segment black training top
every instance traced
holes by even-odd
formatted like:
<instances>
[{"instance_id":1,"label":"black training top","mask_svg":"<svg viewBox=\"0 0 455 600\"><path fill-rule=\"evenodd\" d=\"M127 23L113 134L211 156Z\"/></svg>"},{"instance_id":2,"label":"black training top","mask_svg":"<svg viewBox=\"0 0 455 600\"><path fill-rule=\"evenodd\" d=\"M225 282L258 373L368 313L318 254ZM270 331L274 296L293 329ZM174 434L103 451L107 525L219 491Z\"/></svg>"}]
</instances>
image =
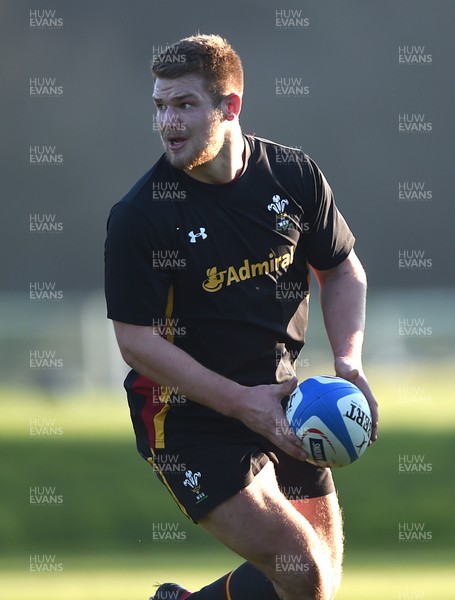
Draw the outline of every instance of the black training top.
<instances>
[{"instance_id":1,"label":"black training top","mask_svg":"<svg viewBox=\"0 0 455 600\"><path fill-rule=\"evenodd\" d=\"M317 165L304 152L251 136L245 136L248 159L241 177L224 185L205 184L172 167L164 155L158 161L111 211L105 250L106 276L105 286L109 318L136 325L159 326L163 335L206 367L244 385L268 384L288 379L292 369L291 364L303 346L308 314L309 264L321 270L335 267L347 257L354 244L354 237L335 205L331 189Z\"/></svg>"}]
</instances>

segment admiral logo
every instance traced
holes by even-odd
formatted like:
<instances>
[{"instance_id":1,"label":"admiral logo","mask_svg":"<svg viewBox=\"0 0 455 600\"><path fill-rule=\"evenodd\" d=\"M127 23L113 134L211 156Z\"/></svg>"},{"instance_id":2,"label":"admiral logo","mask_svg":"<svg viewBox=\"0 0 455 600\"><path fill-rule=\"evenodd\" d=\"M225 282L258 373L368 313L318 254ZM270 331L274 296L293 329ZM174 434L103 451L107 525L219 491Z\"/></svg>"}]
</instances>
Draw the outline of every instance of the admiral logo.
<instances>
[{"instance_id":1,"label":"admiral logo","mask_svg":"<svg viewBox=\"0 0 455 600\"><path fill-rule=\"evenodd\" d=\"M40 10L32 9L29 12L29 25L31 29L59 29L63 28L63 18L58 16L55 9L44 9Z\"/></svg>"},{"instance_id":2,"label":"admiral logo","mask_svg":"<svg viewBox=\"0 0 455 600\"><path fill-rule=\"evenodd\" d=\"M56 282L30 282L30 290L29 294L32 301L58 301L63 299L63 291L56 289Z\"/></svg>"},{"instance_id":3,"label":"admiral logo","mask_svg":"<svg viewBox=\"0 0 455 600\"><path fill-rule=\"evenodd\" d=\"M238 283L259 276L268 275L287 269L294 259L294 246L291 246L289 252L277 256L272 252L268 254L268 259L262 262L252 263L248 259L244 259L243 265L239 267L230 266L226 269L219 271L216 266L207 269L207 279L203 281L202 286L205 291L212 293L220 291L224 287L228 287L234 283Z\"/></svg>"},{"instance_id":4,"label":"admiral logo","mask_svg":"<svg viewBox=\"0 0 455 600\"><path fill-rule=\"evenodd\" d=\"M432 336L432 327L425 325L425 318L404 318L399 320L399 335L404 336L420 338L424 338Z\"/></svg>"},{"instance_id":5,"label":"admiral logo","mask_svg":"<svg viewBox=\"0 0 455 600\"><path fill-rule=\"evenodd\" d=\"M399 250L398 265L400 269L407 269L411 270L420 269L428 269L432 268L432 258L425 258L425 250Z\"/></svg>"},{"instance_id":6,"label":"admiral logo","mask_svg":"<svg viewBox=\"0 0 455 600\"><path fill-rule=\"evenodd\" d=\"M425 182L417 182L413 181L411 182L399 182L398 187L398 195L399 201L414 202L414 201L423 202L431 201L433 196L431 190L425 190L426 186Z\"/></svg>"},{"instance_id":7,"label":"admiral logo","mask_svg":"<svg viewBox=\"0 0 455 600\"><path fill-rule=\"evenodd\" d=\"M398 117L398 128L400 133L431 133L433 129L432 127L432 123L425 120L425 114L418 114L414 113L410 114L406 113L400 113Z\"/></svg>"},{"instance_id":8,"label":"admiral logo","mask_svg":"<svg viewBox=\"0 0 455 600\"><path fill-rule=\"evenodd\" d=\"M63 155L56 152L56 146L35 146L29 146L29 161L31 165L38 166L54 166L63 164Z\"/></svg>"},{"instance_id":9,"label":"admiral logo","mask_svg":"<svg viewBox=\"0 0 455 600\"><path fill-rule=\"evenodd\" d=\"M152 182L152 199L154 200L167 201L165 200L177 201L181 201L186 200L186 191L179 189L179 182Z\"/></svg>"},{"instance_id":10,"label":"admiral logo","mask_svg":"<svg viewBox=\"0 0 455 600\"><path fill-rule=\"evenodd\" d=\"M286 97L305 97L309 96L310 90L309 86L303 84L303 79L300 77L282 77L278 78L277 76L275 83L275 92L277 96Z\"/></svg>"},{"instance_id":11,"label":"admiral logo","mask_svg":"<svg viewBox=\"0 0 455 600\"><path fill-rule=\"evenodd\" d=\"M63 230L63 223L57 221L56 214L34 213L29 215L29 228L31 233L61 233Z\"/></svg>"},{"instance_id":12,"label":"admiral logo","mask_svg":"<svg viewBox=\"0 0 455 600\"><path fill-rule=\"evenodd\" d=\"M400 65L428 65L432 64L432 54L425 53L425 46L405 45L398 47L398 61Z\"/></svg>"},{"instance_id":13,"label":"admiral logo","mask_svg":"<svg viewBox=\"0 0 455 600\"><path fill-rule=\"evenodd\" d=\"M275 12L275 24L277 28L288 29L307 29L310 25L310 21L308 17L304 17L302 9L277 9Z\"/></svg>"}]
</instances>

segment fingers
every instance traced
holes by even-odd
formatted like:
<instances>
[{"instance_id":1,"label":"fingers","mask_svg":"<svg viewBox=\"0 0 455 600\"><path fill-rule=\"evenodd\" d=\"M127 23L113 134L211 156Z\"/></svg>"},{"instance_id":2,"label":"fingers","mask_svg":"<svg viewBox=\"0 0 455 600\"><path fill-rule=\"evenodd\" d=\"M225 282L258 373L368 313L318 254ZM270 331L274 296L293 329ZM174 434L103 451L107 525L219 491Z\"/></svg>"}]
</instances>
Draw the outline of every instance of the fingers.
<instances>
[{"instance_id":1,"label":"fingers","mask_svg":"<svg viewBox=\"0 0 455 600\"><path fill-rule=\"evenodd\" d=\"M276 385L276 390L280 400L284 397L291 394L294 391L298 384L298 380L295 376L290 379L286 381Z\"/></svg>"},{"instance_id":2,"label":"fingers","mask_svg":"<svg viewBox=\"0 0 455 600\"><path fill-rule=\"evenodd\" d=\"M338 358L335 362L336 372L337 376L341 377L353 383L361 390L368 402L370 408L372 421L372 428L370 440L370 445L376 441L378 436L378 404L365 376L358 369L350 367L342 358Z\"/></svg>"},{"instance_id":3,"label":"fingers","mask_svg":"<svg viewBox=\"0 0 455 600\"><path fill-rule=\"evenodd\" d=\"M378 404L365 377L359 376L352 382L361 390L368 402L370 409L372 421L372 428L370 440L370 445L376 441L378 436Z\"/></svg>"},{"instance_id":4,"label":"fingers","mask_svg":"<svg viewBox=\"0 0 455 600\"><path fill-rule=\"evenodd\" d=\"M298 384L297 376L279 384L272 384L270 387L274 399L271 406L269 406L269 412L268 417L269 427L273 419L274 427L272 432L269 428L265 436L274 444L283 451L293 457L299 460L306 460L308 456L304 450L302 440L296 436L286 417L281 404L281 400L285 397L290 395L296 388Z\"/></svg>"},{"instance_id":5,"label":"fingers","mask_svg":"<svg viewBox=\"0 0 455 600\"><path fill-rule=\"evenodd\" d=\"M306 460L308 456L304 450L302 440L296 436L288 421L285 416L280 403L277 407L278 411L276 422L275 440L272 439L273 443L289 455L299 460ZM296 388L298 384L298 379L294 377L291 379L276 385L276 391L278 395L278 401L284 397L290 395Z\"/></svg>"},{"instance_id":6,"label":"fingers","mask_svg":"<svg viewBox=\"0 0 455 600\"><path fill-rule=\"evenodd\" d=\"M359 377L359 373L358 369L342 368L337 371L337 376L341 377L346 380L356 384L357 385L356 381Z\"/></svg>"},{"instance_id":7,"label":"fingers","mask_svg":"<svg viewBox=\"0 0 455 600\"><path fill-rule=\"evenodd\" d=\"M378 404L373 394L367 381L364 377L359 377L353 382L357 385L364 395L368 402L370 409L372 421L372 428L370 440L370 444L374 443L377 439L378 435Z\"/></svg>"},{"instance_id":8,"label":"fingers","mask_svg":"<svg viewBox=\"0 0 455 600\"><path fill-rule=\"evenodd\" d=\"M283 413L283 415L276 421L276 426L275 439L270 438L274 444L289 455L299 460L305 461L309 455L303 450L303 442L294 433Z\"/></svg>"},{"instance_id":9,"label":"fingers","mask_svg":"<svg viewBox=\"0 0 455 600\"><path fill-rule=\"evenodd\" d=\"M376 400L372 397L371 399L367 397L369 404L371 412L372 420L372 429L370 441L370 444L374 443L378 437L378 426L379 422L378 409L378 405Z\"/></svg>"},{"instance_id":10,"label":"fingers","mask_svg":"<svg viewBox=\"0 0 455 600\"><path fill-rule=\"evenodd\" d=\"M262 385L246 388L249 400L244 407L242 420L246 426L262 435L287 454L299 460L307 460L307 455L302 446L302 441L294 433L287 420L281 404L281 400L292 393L298 385L298 380L295 376L288 380L279 384Z\"/></svg>"}]
</instances>

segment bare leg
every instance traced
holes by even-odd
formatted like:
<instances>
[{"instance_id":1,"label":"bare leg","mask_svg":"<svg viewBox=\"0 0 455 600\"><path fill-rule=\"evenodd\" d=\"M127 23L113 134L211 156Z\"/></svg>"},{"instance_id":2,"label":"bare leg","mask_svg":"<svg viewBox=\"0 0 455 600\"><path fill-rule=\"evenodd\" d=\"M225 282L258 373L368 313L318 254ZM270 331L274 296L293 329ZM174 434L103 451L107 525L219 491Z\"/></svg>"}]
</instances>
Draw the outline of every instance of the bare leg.
<instances>
[{"instance_id":1,"label":"bare leg","mask_svg":"<svg viewBox=\"0 0 455 600\"><path fill-rule=\"evenodd\" d=\"M332 569L332 562L327 551L326 541L322 542L310 522L283 495L279 489L272 463L268 463L249 486L224 502L213 510L201 520L200 524L225 545L260 569L274 584L278 594L282 600L331 600L334 587L334 579Z\"/></svg>"},{"instance_id":2,"label":"bare leg","mask_svg":"<svg viewBox=\"0 0 455 600\"><path fill-rule=\"evenodd\" d=\"M333 576L333 598L338 590L341 582L344 538L343 531L343 522L336 491L328 495L320 497L301 500L290 501L300 514L304 516L312 526L319 538L328 557L331 564Z\"/></svg>"}]
</instances>

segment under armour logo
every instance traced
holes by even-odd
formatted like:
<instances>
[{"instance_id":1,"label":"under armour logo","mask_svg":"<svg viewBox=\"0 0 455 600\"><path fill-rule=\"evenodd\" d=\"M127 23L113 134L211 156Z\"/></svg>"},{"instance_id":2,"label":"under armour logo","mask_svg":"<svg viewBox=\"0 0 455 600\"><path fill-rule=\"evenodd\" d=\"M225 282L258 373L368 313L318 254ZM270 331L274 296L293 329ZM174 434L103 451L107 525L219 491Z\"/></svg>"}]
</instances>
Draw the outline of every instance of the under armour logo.
<instances>
[{"instance_id":1,"label":"under armour logo","mask_svg":"<svg viewBox=\"0 0 455 600\"><path fill-rule=\"evenodd\" d=\"M188 235L190 238L190 243L196 243L198 237L202 237L200 238L205 239L209 236L205 233L205 229L204 227L200 227L199 229L199 233L194 234L194 231L189 232Z\"/></svg>"}]
</instances>

